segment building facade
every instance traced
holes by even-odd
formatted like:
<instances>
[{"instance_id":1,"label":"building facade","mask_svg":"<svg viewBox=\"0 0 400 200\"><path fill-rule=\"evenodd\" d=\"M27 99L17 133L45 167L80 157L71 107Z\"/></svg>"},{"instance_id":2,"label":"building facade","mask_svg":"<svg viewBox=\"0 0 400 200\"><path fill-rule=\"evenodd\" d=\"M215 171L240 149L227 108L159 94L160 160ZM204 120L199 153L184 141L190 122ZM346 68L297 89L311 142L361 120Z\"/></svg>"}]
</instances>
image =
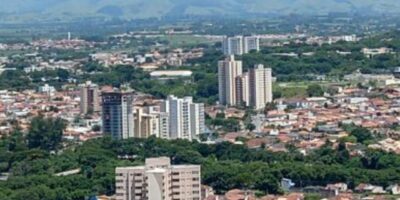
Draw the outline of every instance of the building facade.
<instances>
[{"instance_id":1,"label":"building facade","mask_svg":"<svg viewBox=\"0 0 400 200\"><path fill-rule=\"evenodd\" d=\"M259 37L255 36L246 36L245 38L244 36L243 43L243 53L248 53L253 50L258 51L260 50L259 43Z\"/></svg>"},{"instance_id":2,"label":"building facade","mask_svg":"<svg viewBox=\"0 0 400 200\"><path fill-rule=\"evenodd\" d=\"M219 102L221 105L232 106L243 106L248 107L250 106L257 110L265 108L266 103L273 101L272 86L272 71L270 68L266 68L260 64L255 66L246 73L242 72L242 61L235 61L234 55L232 55L225 59L226 60L219 61L218 68L219 97Z\"/></svg>"},{"instance_id":3,"label":"building facade","mask_svg":"<svg viewBox=\"0 0 400 200\"><path fill-rule=\"evenodd\" d=\"M159 115L159 133L158 137L164 139L170 139L169 124L169 113L164 112L160 112Z\"/></svg>"},{"instance_id":4,"label":"building facade","mask_svg":"<svg viewBox=\"0 0 400 200\"><path fill-rule=\"evenodd\" d=\"M192 140L198 135L204 132L205 127L204 122L204 104L193 103L193 98L191 97L178 98L174 96L169 96L166 100L162 102L161 108L161 112L168 113L169 127L169 139L185 139Z\"/></svg>"},{"instance_id":5,"label":"building facade","mask_svg":"<svg viewBox=\"0 0 400 200\"><path fill-rule=\"evenodd\" d=\"M98 85L94 84L89 81L84 84L80 85L80 97L81 101L80 102L80 108L81 114L89 114L100 111L100 104L99 102L100 94Z\"/></svg>"},{"instance_id":6,"label":"building facade","mask_svg":"<svg viewBox=\"0 0 400 200\"><path fill-rule=\"evenodd\" d=\"M201 134L205 133L205 117L204 112L205 114L204 105L205 104L199 103L194 103L190 104L190 120L191 130L192 134L197 136Z\"/></svg>"},{"instance_id":7,"label":"building facade","mask_svg":"<svg viewBox=\"0 0 400 200\"><path fill-rule=\"evenodd\" d=\"M237 105L248 106L250 105L250 94L249 89L250 91L249 82L249 73L246 72L241 75L236 77L236 97Z\"/></svg>"},{"instance_id":8,"label":"building facade","mask_svg":"<svg viewBox=\"0 0 400 200\"><path fill-rule=\"evenodd\" d=\"M126 93L118 91L119 92L108 92L102 93L102 123L103 133L110 136L115 139L126 139L134 137L134 127L133 102L133 93Z\"/></svg>"},{"instance_id":9,"label":"building facade","mask_svg":"<svg viewBox=\"0 0 400 200\"><path fill-rule=\"evenodd\" d=\"M264 65L259 64L259 65L254 66L254 68L250 70L249 75L249 80L250 102L250 106L251 106L255 109L261 109L265 108L266 103L271 102L272 102L273 98L272 89L272 72L270 68L264 68Z\"/></svg>"},{"instance_id":10,"label":"building facade","mask_svg":"<svg viewBox=\"0 0 400 200\"><path fill-rule=\"evenodd\" d=\"M119 200L200 200L201 196L201 171L199 165L171 165L169 157L161 157L159 158L152 158L146 159L144 166L132 167L120 167L116 168L116 199Z\"/></svg>"},{"instance_id":11,"label":"building facade","mask_svg":"<svg viewBox=\"0 0 400 200\"><path fill-rule=\"evenodd\" d=\"M234 37L224 37L222 44L222 47L224 55L242 55L244 51L243 46L243 36L236 36Z\"/></svg>"},{"instance_id":12,"label":"building facade","mask_svg":"<svg viewBox=\"0 0 400 200\"><path fill-rule=\"evenodd\" d=\"M159 114L151 111L151 107L135 107L134 110L134 137L137 138L145 138L149 137L153 135L159 137L160 127L159 118Z\"/></svg>"},{"instance_id":13,"label":"building facade","mask_svg":"<svg viewBox=\"0 0 400 200\"><path fill-rule=\"evenodd\" d=\"M224 60L218 62L218 73L219 95L219 103L223 105L230 105L232 106L237 105L237 96L236 91L237 93L236 82L236 77L240 76L242 73L242 61L236 61L234 55L231 55Z\"/></svg>"},{"instance_id":14,"label":"building facade","mask_svg":"<svg viewBox=\"0 0 400 200\"><path fill-rule=\"evenodd\" d=\"M240 36L235 36L233 37L224 37L222 43L222 48L224 55L240 55L248 53L252 50L260 51L259 50L259 37L255 36L244 36L246 37Z\"/></svg>"}]
</instances>

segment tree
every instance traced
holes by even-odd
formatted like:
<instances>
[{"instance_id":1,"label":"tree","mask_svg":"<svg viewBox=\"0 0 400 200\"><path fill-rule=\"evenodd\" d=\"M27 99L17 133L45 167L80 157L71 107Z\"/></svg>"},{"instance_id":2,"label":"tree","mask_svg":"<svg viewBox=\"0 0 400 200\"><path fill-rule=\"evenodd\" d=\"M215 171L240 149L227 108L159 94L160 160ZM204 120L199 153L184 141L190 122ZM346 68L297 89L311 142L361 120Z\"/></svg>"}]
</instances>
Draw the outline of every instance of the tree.
<instances>
[{"instance_id":1,"label":"tree","mask_svg":"<svg viewBox=\"0 0 400 200\"><path fill-rule=\"evenodd\" d=\"M63 131L66 127L66 123L62 119L58 118L55 119L51 118L44 118L43 116L39 116L32 119L28 134L27 133L28 148L38 148L49 151L58 149L60 144L62 140Z\"/></svg>"},{"instance_id":2,"label":"tree","mask_svg":"<svg viewBox=\"0 0 400 200\"><path fill-rule=\"evenodd\" d=\"M313 84L309 85L307 89L307 93L309 97L316 97L323 96L324 92L322 88L319 84Z\"/></svg>"},{"instance_id":3,"label":"tree","mask_svg":"<svg viewBox=\"0 0 400 200\"><path fill-rule=\"evenodd\" d=\"M364 143L369 140L373 139L373 135L372 134L368 129L360 127L358 127L353 130L352 130L350 135L355 137L357 138L357 142L362 143Z\"/></svg>"},{"instance_id":4,"label":"tree","mask_svg":"<svg viewBox=\"0 0 400 200\"><path fill-rule=\"evenodd\" d=\"M266 105L264 111L266 114L270 111L277 109L277 106L275 102L270 102L266 103Z\"/></svg>"},{"instance_id":5,"label":"tree","mask_svg":"<svg viewBox=\"0 0 400 200\"><path fill-rule=\"evenodd\" d=\"M246 125L246 129L250 131L251 132L255 130L256 128L256 126L254 124L250 123Z\"/></svg>"},{"instance_id":6,"label":"tree","mask_svg":"<svg viewBox=\"0 0 400 200\"><path fill-rule=\"evenodd\" d=\"M101 127L99 125L95 125L93 126L92 127L92 131L97 132L101 131Z\"/></svg>"}]
</instances>

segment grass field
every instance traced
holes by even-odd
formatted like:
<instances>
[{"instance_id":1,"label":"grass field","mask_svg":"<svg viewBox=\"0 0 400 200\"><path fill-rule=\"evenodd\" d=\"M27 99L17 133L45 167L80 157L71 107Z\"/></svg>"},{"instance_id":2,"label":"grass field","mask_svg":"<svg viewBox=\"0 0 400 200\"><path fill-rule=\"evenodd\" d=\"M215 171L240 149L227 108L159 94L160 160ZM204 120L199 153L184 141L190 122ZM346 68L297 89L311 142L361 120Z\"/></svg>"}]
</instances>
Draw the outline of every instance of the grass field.
<instances>
[{"instance_id":1,"label":"grass field","mask_svg":"<svg viewBox=\"0 0 400 200\"><path fill-rule=\"evenodd\" d=\"M162 37L159 38L161 39L168 40L171 47L180 47L195 46L199 44L212 44L215 42L207 39L208 38L196 36L190 35L166 35Z\"/></svg>"}]
</instances>

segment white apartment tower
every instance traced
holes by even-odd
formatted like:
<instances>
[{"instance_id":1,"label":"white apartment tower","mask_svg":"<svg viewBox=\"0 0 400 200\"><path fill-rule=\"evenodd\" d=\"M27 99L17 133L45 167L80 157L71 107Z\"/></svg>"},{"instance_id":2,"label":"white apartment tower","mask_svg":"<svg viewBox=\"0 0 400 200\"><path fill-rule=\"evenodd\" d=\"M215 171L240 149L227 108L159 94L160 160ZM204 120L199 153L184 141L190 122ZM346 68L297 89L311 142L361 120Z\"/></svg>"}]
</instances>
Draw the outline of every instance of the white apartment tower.
<instances>
[{"instance_id":1,"label":"white apartment tower","mask_svg":"<svg viewBox=\"0 0 400 200\"><path fill-rule=\"evenodd\" d=\"M201 192L200 165L170 165L170 159L166 157L161 157L159 158L152 158L146 159L144 166L132 167L120 167L116 168L116 200L193 200L200 200L201 196Z\"/></svg>"},{"instance_id":2,"label":"white apartment tower","mask_svg":"<svg viewBox=\"0 0 400 200\"><path fill-rule=\"evenodd\" d=\"M258 50L260 50L259 45L259 37L255 36L246 36L245 38L244 36L243 45L243 49L244 53L248 53L252 50L260 51Z\"/></svg>"},{"instance_id":3,"label":"white apartment tower","mask_svg":"<svg viewBox=\"0 0 400 200\"><path fill-rule=\"evenodd\" d=\"M236 77L241 75L242 73L242 61L235 61L235 59L234 55L231 55L224 60L218 62L218 73L219 95L219 103L223 105L230 105L232 106L237 105L237 96L236 91L237 93L236 82Z\"/></svg>"},{"instance_id":4,"label":"white apartment tower","mask_svg":"<svg viewBox=\"0 0 400 200\"><path fill-rule=\"evenodd\" d=\"M197 136L203 133L205 133L205 117L204 112L205 114L204 105L205 104L199 103L195 103L190 105L190 114L191 112L190 120L191 120L190 122L192 134L196 135Z\"/></svg>"},{"instance_id":5,"label":"white apartment tower","mask_svg":"<svg viewBox=\"0 0 400 200\"><path fill-rule=\"evenodd\" d=\"M266 103L271 102L272 102L273 98L272 93L272 73L270 68L264 68L264 65L259 64L254 67L254 68L250 70L249 75L249 81L250 101L250 105L254 107L253 108L257 110L265 108Z\"/></svg>"},{"instance_id":6,"label":"white apartment tower","mask_svg":"<svg viewBox=\"0 0 400 200\"><path fill-rule=\"evenodd\" d=\"M222 44L222 48L224 55L241 55L247 53L248 53L252 50L260 51L259 50L259 37L255 36L244 36L246 37L240 36L235 36L233 37L224 37L223 40Z\"/></svg>"},{"instance_id":7,"label":"white apartment tower","mask_svg":"<svg viewBox=\"0 0 400 200\"><path fill-rule=\"evenodd\" d=\"M177 98L177 97L171 95L162 103L161 108L161 112L168 113L169 127L169 139L185 139L192 140L196 136L204 131L205 127L204 122L204 104L199 104L193 103L192 97Z\"/></svg>"},{"instance_id":8,"label":"white apartment tower","mask_svg":"<svg viewBox=\"0 0 400 200\"><path fill-rule=\"evenodd\" d=\"M243 46L243 36L236 36L234 37L224 37L222 45L222 48L225 55L242 55L244 51Z\"/></svg>"}]
</instances>

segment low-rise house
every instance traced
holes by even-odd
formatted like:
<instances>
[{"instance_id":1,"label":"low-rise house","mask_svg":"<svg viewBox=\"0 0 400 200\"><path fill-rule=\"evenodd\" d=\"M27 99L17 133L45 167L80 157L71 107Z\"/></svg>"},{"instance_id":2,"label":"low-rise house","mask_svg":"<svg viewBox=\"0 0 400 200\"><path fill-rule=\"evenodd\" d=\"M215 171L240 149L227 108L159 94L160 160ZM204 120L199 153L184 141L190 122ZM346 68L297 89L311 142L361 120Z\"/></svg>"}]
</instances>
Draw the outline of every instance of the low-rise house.
<instances>
[{"instance_id":1,"label":"low-rise house","mask_svg":"<svg viewBox=\"0 0 400 200\"><path fill-rule=\"evenodd\" d=\"M237 189L235 189L228 191L225 195L225 200L256 200L256 198L254 194L254 192L250 191L245 191Z\"/></svg>"},{"instance_id":2,"label":"low-rise house","mask_svg":"<svg viewBox=\"0 0 400 200\"><path fill-rule=\"evenodd\" d=\"M383 187L381 186L377 186L369 184L362 184L364 183L360 184L355 188L355 192L356 191L360 193L368 193L379 194L383 194L387 192L383 189Z\"/></svg>"},{"instance_id":3,"label":"low-rise house","mask_svg":"<svg viewBox=\"0 0 400 200\"><path fill-rule=\"evenodd\" d=\"M342 192L347 192L348 188L347 184L343 183L337 183L335 184L329 184L324 188L327 190L333 191L335 192L335 196L339 195Z\"/></svg>"},{"instance_id":4,"label":"low-rise house","mask_svg":"<svg viewBox=\"0 0 400 200\"><path fill-rule=\"evenodd\" d=\"M397 184L393 184L395 185L391 185L386 188L386 192L387 191L392 194L395 195L400 195L400 186Z\"/></svg>"}]
</instances>

